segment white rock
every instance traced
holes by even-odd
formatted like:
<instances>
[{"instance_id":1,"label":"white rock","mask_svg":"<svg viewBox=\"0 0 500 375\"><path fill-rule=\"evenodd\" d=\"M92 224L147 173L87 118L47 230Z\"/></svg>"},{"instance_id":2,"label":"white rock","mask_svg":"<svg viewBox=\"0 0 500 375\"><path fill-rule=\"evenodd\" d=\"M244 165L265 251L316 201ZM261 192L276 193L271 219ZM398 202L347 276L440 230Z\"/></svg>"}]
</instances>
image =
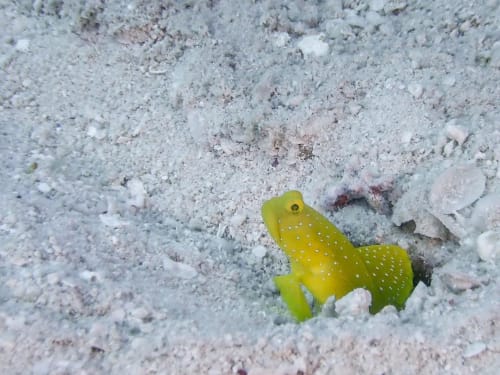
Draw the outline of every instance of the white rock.
<instances>
[{"instance_id":1,"label":"white rock","mask_svg":"<svg viewBox=\"0 0 500 375\"><path fill-rule=\"evenodd\" d=\"M445 157L450 157L452 154L455 148L455 144L454 141L448 141L443 148L443 152L442 152Z\"/></svg>"},{"instance_id":2,"label":"white rock","mask_svg":"<svg viewBox=\"0 0 500 375\"><path fill-rule=\"evenodd\" d=\"M179 262L174 261L167 256L163 261L163 268L167 271L169 271L169 275L175 277L186 279L190 279L195 277L198 273L192 266Z\"/></svg>"},{"instance_id":3,"label":"white rock","mask_svg":"<svg viewBox=\"0 0 500 375\"><path fill-rule=\"evenodd\" d=\"M258 258L262 258L266 255L267 251L267 249L263 246L260 245L255 247L252 250L252 254Z\"/></svg>"},{"instance_id":4,"label":"white rock","mask_svg":"<svg viewBox=\"0 0 500 375\"><path fill-rule=\"evenodd\" d=\"M102 281L102 277L98 272L87 270L82 270L79 275L81 279L88 281L93 282L97 281L100 282Z\"/></svg>"},{"instance_id":5,"label":"white rock","mask_svg":"<svg viewBox=\"0 0 500 375\"><path fill-rule=\"evenodd\" d=\"M119 214L101 214L100 213L99 218L104 225L108 227L116 228L129 225L130 223L126 221L122 220Z\"/></svg>"},{"instance_id":6,"label":"white rock","mask_svg":"<svg viewBox=\"0 0 500 375\"><path fill-rule=\"evenodd\" d=\"M132 178L127 184L128 191L131 197L128 201L129 206L139 208L144 208L146 203L146 199L147 193L142 182L137 178Z\"/></svg>"},{"instance_id":7,"label":"white rock","mask_svg":"<svg viewBox=\"0 0 500 375\"><path fill-rule=\"evenodd\" d=\"M410 295L408 299L405 304L404 313L408 315L420 316L424 307L426 301L429 297L429 288L423 282L419 282Z\"/></svg>"},{"instance_id":8,"label":"white rock","mask_svg":"<svg viewBox=\"0 0 500 375\"><path fill-rule=\"evenodd\" d=\"M405 131L403 131L401 135L400 140L402 144L406 145L410 143L413 137L413 132L409 130Z\"/></svg>"},{"instance_id":9,"label":"white rock","mask_svg":"<svg viewBox=\"0 0 500 375\"><path fill-rule=\"evenodd\" d=\"M350 102L348 105L349 112L354 115L358 115L362 108L362 106L357 103L353 102Z\"/></svg>"},{"instance_id":10,"label":"white rock","mask_svg":"<svg viewBox=\"0 0 500 375\"><path fill-rule=\"evenodd\" d=\"M55 272L53 273L51 273L46 276L47 282L48 284L53 285L57 284L60 280L60 279L59 275Z\"/></svg>"},{"instance_id":11,"label":"white rock","mask_svg":"<svg viewBox=\"0 0 500 375\"><path fill-rule=\"evenodd\" d=\"M279 33L274 34L275 40L274 42L277 47L285 47L288 43L290 39L291 39L289 34L285 32L279 32Z\"/></svg>"},{"instance_id":12,"label":"white rock","mask_svg":"<svg viewBox=\"0 0 500 375\"><path fill-rule=\"evenodd\" d=\"M6 327L11 330L18 331L24 329L26 321L26 319L23 315L15 314L17 315L7 316L5 317L4 322Z\"/></svg>"},{"instance_id":13,"label":"white rock","mask_svg":"<svg viewBox=\"0 0 500 375\"><path fill-rule=\"evenodd\" d=\"M104 139L106 135L106 131L103 129L98 129L96 126L90 125L87 130L87 135L92 138L96 138L96 139L100 140Z\"/></svg>"},{"instance_id":14,"label":"white rock","mask_svg":"<svg viewBox=\"0 0 500 375\"><path fill-rule=\"evenodd\" d=\"M52 189L48 183L42 182L37 185L38 192L39 191L45 194L50 192Z\"/></svg>"},{"instance_id":15,"label":"white rock","mask_svg":"<svg viewBox=\"0 0 500 375\"><path fill-rule=\"evenodd\" d=\"M421 84L414 82L413 82L408 85L408 90L411 95L415 98L417 99L421 97L423 93L423 87Z\"/></svg>"},{"instance_id":16,"label":"white rock","mask_svg":"<svg viewBox=\"0 0 500 375\"><path fill-rule=\"evenodd\" d=\"M486 178L480 169L471 165L463 165L449 168L436 178L431 188L429 196L429 200L433 210L441 214L450 214L470 205L481 196L485 188Z\"/></svg>"},{"instance_id":17,"label":"white rock","mask_svg":"<svg viewBox=\"0 0 500 375\"><path fill-rule=\"evenodd\" d=\"M463 355L464 358L468 358L476 356L483 352L486 348L486 344L483 342L475 342L466 347L462 355Z\"/></svg>"},{"instance_id":18,"label":"white rock","mask_svg":"<svg viewBox=\"0 0 500 375\"><path fill-rule=\"evenodd\" d=\"M456 126L456 122L452 120L452 121L448 122L445 128L445 133L448 138L453 140L455 141L460 145L461 145L465 142L469 135L469 132L464 127L457 125Z\"/></svg>"},{"instance_id":19,"label":"white rock","mask_svg":"<svg viewBox=\"0 0 500 375\"><path fill-rule=\"evenodd\" d=\"M244 223L248 216L242 213L235 213L231 219L230 220L230 225L234 227L239 227Z\"/></svg>"},{"instance_id":20,"label":"white rock","mask_svg":"<svg viewBox=\"0 0 500 375\"><path fill-rule=\"evenodd\" d=\"M297 45L304 55L324 56L328 53L329 47L328 43L322 41L323 35L319 34L317 35L311 35L303 37L298 43Z\"/></svg>"},{"instance_id":21,"label":"white rock","mask_svg":"<svg viewBox=\"0 0 500 375\"><path fill-rule=\"evenodd\" d=\"M30 42L28 39L21 39L16 42L15 47L16 50L22 52L26 52L29 50Z\"/></svg>"},{"instance_id":22,"label":"white rock","mask_svg":"<svg viewBox=\"0 0 500 375\"><path fill-rule=\"evenodd\" d=\"M338 315L342 316L353 316L368 315L372 299L370 292L365 289L359 288L352 291L339 300L335 304L335 310Z\"/></svg>"},{"instance_id":23,"label":"white rock","mask_svg":"<svg viewBox=\"0 0 500 375\"><path fill-rule=\"evenodd\" d=\"M488 231L483 233L477 238L476 243L476 250L480 258L484 261L490 262L494 262L500 259L500 231Z\"/></svg>"},{"instance_id":24,"label":"white rock","mask_svg":"<svg viewBox=\"0 0 500 375\"><path fill-rule=\"evenodd\" d=\"M408 52L408 56L410 59L412 68L417 69L421 69L426 63L426 57L427 55L423 53L421 49L410 49Z\"/></svg>"},{"instance_id":25,"label":"white rock","mask_svg":"<svg viewBox=\"0 0 500 375\"><path fill-rule=\"evenodd\" d=\"M126 314L125 310L121 308L117 308L110 313L110 317L113 321L117 322L121 322L125 319L126 315Z\"/></svg>"},{"instance_id":26,"label":"white rock","mask_svg":"<svg viewBox=\"0 0 500 375\"><path fill-rule=\"evenodd\" d=\"M144 320L152 316L152 315L151 311L143 306L140 306L130 311L130 315L138 319L143 320Z\"/></svg>"},{"instance_id":27,"label":"white rock","mask_svg":"<svg viewBox=\"0 0 500 375\"><path fill-rule=\"evenodd\" d=\"M443 270L440 276L442 281L451 292L456 293L461 293L469 289L473 289L479 287L480 283L477 279L472 276L462 272L455 270L449 269L451 270Z\"/></svg>"}]
</instances>

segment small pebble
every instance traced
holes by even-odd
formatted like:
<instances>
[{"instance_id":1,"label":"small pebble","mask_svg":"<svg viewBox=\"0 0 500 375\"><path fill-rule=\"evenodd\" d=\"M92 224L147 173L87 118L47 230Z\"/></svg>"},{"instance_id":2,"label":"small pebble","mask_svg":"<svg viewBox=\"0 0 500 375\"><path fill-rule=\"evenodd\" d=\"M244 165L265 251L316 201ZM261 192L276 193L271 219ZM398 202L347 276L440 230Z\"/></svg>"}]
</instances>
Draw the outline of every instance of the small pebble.
<instances>
[{"instance_id":1,"label":"small pebble","mask_svg":"<svg viewBox=\"0 0 500 375\"><path fill-rule=\"evenodd\" d=\"M38 192L39 191L45 194L50 192L52 189L49 184L45 183L46 182L42 182L37 185Z\"/></svg>"},{"instance_id":2,"label":"small pebble","mask_svg":"<svg viewBox=\"0 0 500 375\"><path fill-rule=\"evenodd\" d=\"M195 277L199 273L191 266L180 262L176 262L171 259L167 257L163 261L163 268L167 271L169 271L169 275L175 277L186 279L190 279Z\"/></svg>"},{"instance_id":3,"label":"small pebble","mask_svg":"<svg viewBox=\"0 0 500 375\"><path fill-rule=\"evenodd\" d=\"M96 139L100 140L104 139L106 135L106 131L103 129L99 129L92 125L88 127L87 131L87 135L92 138L96 138Z\"/></svg>"},{"instance_id":4,"label":"small pebble","mask_svg":"<svg viewBox=\"0 0 500 375\"><path fill-rule=\"evenodd\" d=\"M299 41L297 45L304 55L308 55L321 56L328 54L329 47L328 43L324 42L322 39L322 35L311 35L304 37Z\"/></svg>"},{"instance_id":5,"label":"small pebble","mask_svg":"<svg viewBox=\"0 0 500 375\"><path fill-rule=\"evenodd\" d=\"M448 141L443 148L443 152L442 152L445 157L450 157L452 154L455 148L455 144L454 141Z\"/></svg>"},{"instance_id":6,"label":"small pebble","mask_svg":"<svg viewBox=\"0 0 500 375\"><path fill-rule=\"evenodd\" d=\"M230 225L234 227L239 227L244 223L247 218L247 216L243 214L235 214L230 220Z\"/></svg>"},{"instance_id":7,"label":"small pebble","mask_svg":"<svg viewBox=\"0 0 500 375\"><path fill-rule=\"evenodd\" d=\"M137 178L133 178L127 182L127 187L131 198L128 201L128 205L131 207L140 208L144 208L146 204L146 199L147 193L142 182Z\"/></svg>"},{"instance_id":8,"label":"small pebble","mask_svg":"<svg viewBox=\"0 0 500 375\"><path fill-rule=\"evenodd\" d=\"M416 99L420 98L422 96L423 92L423 87L421 84L413 82L408 85L408 90L411 95Z\"/></svg>"},{"instance_id":9,"label":"small pebble","mask_svg":"<svg viewBox=\"0 0 500 375\"><path fill-rule=\"evenodd\" d=\"M425 302L429 299L430 291L429 287L426 286L423 282L419 282L416 286L406 302L404 312L406 315L413 316L420 316L424 308Z\"/></svg>"},{"instance_id":10,"label":"small pebble","mask_svg":"<svg viewBox=\"0 0 500 375\"><path fill-rule=\"evenodd\" d=\"M279 33L274 34L275 38L274 42L277 47L285 47L288 43L290 39L290 37L288 33L284 32L279 32Z\"/></svg>"},{"instance_id":11,"label":"small pebble","mask_svg":"<svg viewBox=\"0 0 500 375\"><path fill-rule=\"evenodd\" d=\"M126 317L126 313L124 309L120 308L117 309L111 312L110 316L113 321L118 322L122 322L125 318Z\"/></svg>"},{"instance_id":12,"label":"small pebble","mask_svg":"<svg viewBox=\"0 0 500 375\"><path fill-rule=\"evenodd\" d=\"M266 255L267 251L267 249L263 246L260 245L255 247L252 250L252 254L258 258L262 258Z\"/></svg>"},{"instance_id":13,"label":"small pebble","mask_svg":"<svg viewBox=\"0 0 500 375\"><path fill-rule=\"evenodd\" d=\"M410 143L412 139L413 135L413 132L411 131L403 131L401 135L401 143L406 145Z\"/></svg>"},{"instance_id":14,"label":"small pebble","mask_svg":"<svg viewBox=\"0 0 500 375\"><path fill-rule=\"evenodd\" d=\"M352 102L348 104L348 108L350 113L354 115L358 115L362 108L362 106L356 103Z\"/></svg>"},{"instance_id":15,"label":"small pebble","mask_svg":"<svg viewBox=\"0 0 500 375\"><path fill-rule=\"evenodd\" d=\"M87 281L95 282L96 281L101 281L102 279L99 273L93 271L85 270L81 272L80 272L79 276L83 279Z\"/></svg>"},{"instance_id":16,"label":"small pebble","mask_svg":"<svg viewBox=\"0 0 500 375\"><path fill-rule=\"evenodd\" d=\"M466 347L462 354L464 358L470 358L476 356L480 354L485 350L486 350L486 344L482 342L474 342L476 343L472 343L467 347Z\"/></svg>"},{"instance_id":17,"label":"small pebble","mask_svg":"<svg viewBox=\"0 0 500 375\"><path fill-rule=\"evenodd\" d=\"M479 287L480 283L476 279L469 275L464 273L452 270L446 271L440 277L443 282L448 288L452 292L457 294L469 289L473 289Z\"/></svg>"},{"instance_id":18,"label":"small pebble","mask_svg":"<svg viewBox=\"0 0 500 375\"><path fill-rule=\"evenodd\" d=\"M60 280L60 278L57 273L51 273L46 276L48 284L53 285L59 282Z\"/></svg>"},{"instance_id":19,"label":"small pebble","mask_svg":"<svg viewBox=\"0 0 500 375\"><path fill-rule=\"evenodd\" d=\"M448 138L453 140L457 142L459 144L457 145L461 145L465 142L469 135L469 132L463 127L455 124L455 121L449 121L445 128L445 133Z\"/></svg>"},{"instance_id":20,"label":"small pebble","mask_svg":"<svg viewBox=\"0 0 500 375\"><path fill-rule=\"evenodd\" d=\"M487 231L478 236L476 242L476 250L481 260L488 262L494 262L500 258L500 231Z\"/></svg>"},{"instance_id":21,"label":"small pebble","mask_svg":"<svg viewBox=\"0 0 500 375\"><path fill-rule=\"evenodd\" d=\"M5 325L8 329L16 331L21 330L25 327L26 318L24 316L20 315L11 315L13 316L9 316L5 317Z\"/></svg>"},{"instance_id":22,"label":"small pebble","mask_svg":"<svg viewBox=\"0 0 500 375\"><path fill-rule=\"evenodd\" d=\"M359 288L349 293L335 303L335 310L338 315L343 316L354 316L369 315L369 309L372 300L370 292L365 289Z\"/></svg>"},{"instance_id":23,"label":"small pebble","mask_svg":"<svg viewBox=\"0 0 500 375\"><path fill-rule=\"evenodd\" d=\"M131 316L144 321L145 320L146 320L152 316L152 314L149 310L142 306L134 309L130 312Z\"/></svg>"},{"instance_id":24,"label":"small pebble","mask_svg":"<svg viewBox=\"0 0 500 375\"><path fill-rule=\"evenodd\" d=\"M130 223L121 219L120 215L116 214L101 214L100 213L99 218L104 225L108 227L116 228L129 225Z\"/></svg>"},{"instance_id":25,"label":"small pebble","mask_svg":"<svg viewBox=\"0 0 500 375\"><path fill-rule=\"evenodd\" d=\"M21 39L17 41L15 47L16 50L22 52L26 52L29 50L30 42L28 39Z\"/></svg>"},{"instance_id":26,"label":"small pebble","mask_svg":"<svg viewBox=\"0 0 500 375\"><path fill-rule=\"evenodd\" d=\"M189 228L195 231L202 231L204 228L205 227L203 222L201 219L194 217L189 220L188 225Z\"/></svg>"}]
</instances>

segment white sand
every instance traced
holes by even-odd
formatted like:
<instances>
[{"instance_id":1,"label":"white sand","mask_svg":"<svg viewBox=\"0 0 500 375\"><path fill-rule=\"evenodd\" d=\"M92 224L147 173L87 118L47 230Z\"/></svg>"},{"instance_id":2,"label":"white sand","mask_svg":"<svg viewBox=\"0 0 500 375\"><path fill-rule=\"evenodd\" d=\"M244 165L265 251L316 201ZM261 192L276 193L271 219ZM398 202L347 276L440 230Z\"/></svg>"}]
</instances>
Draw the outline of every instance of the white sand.
<instances>
[{"instance_id":1,"label":"white sand","mask_svg":"<svg viewBox=\"0 0 500 375\"><path fill-rule=\"evenodd\" d=\"M453 214L432 212L426 195L435 178L451 165L474 164L486 178L483 196L500 191L500 3L494 0L472 2L370 0L290 1L133 1L21 0L0 2L0 111L0 374L8 374L458 374L496 374L500 365L500 271L498 258L483 262L476 253L475 237L486 231L500 231L500 213L476 211L477 225L469 225L474 203ZM299 325L292 322L272 284L272 277L288 270L286 258L267 235L259 213L262 201L292 188L303 191L306 201L326 214L358 244L396 242L434 268L430 287L420 284L401 313L389 308L372 317L347 304L339 318L319 317ZM388 199L399 209L398 218L378 214L361 201L334 212L324 209L325 191L340 181L346 170L371 171L394 182ZM418 234L411 223L398 228L392 221L416 221Z\"/></svg>"}]
</instances>

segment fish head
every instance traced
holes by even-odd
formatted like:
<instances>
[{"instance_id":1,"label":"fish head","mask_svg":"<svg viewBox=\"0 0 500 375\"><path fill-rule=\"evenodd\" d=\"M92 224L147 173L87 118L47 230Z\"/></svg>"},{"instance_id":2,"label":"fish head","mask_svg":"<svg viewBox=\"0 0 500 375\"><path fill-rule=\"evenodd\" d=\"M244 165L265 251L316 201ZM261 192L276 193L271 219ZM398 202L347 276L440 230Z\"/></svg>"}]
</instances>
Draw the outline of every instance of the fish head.
<instances>
[{"instance_id":1,"label":"fish head","mask_svg":"<svg viewBox=\"0 0 500 375\"><path fill-rule=\"evenodd\" d=\"M292 190L287 192L280 196L272 198L269 200L265 201L262 207L262 216L265 224L270 234L277 243L281 246L282 242L280 227L287 225L294 225L299 222L300 222L306 208L302 195L299 191Z\"/></svg>"}]
</instances>

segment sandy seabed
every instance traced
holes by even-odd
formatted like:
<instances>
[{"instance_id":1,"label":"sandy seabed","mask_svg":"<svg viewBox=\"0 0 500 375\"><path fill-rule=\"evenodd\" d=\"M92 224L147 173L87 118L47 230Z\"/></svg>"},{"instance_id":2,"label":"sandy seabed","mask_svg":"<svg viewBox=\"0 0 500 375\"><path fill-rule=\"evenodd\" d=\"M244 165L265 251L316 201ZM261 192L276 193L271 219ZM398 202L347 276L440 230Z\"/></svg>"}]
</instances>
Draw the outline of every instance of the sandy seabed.
<instances>
[{"instance_id":1,"label":"sandy seabed","mask_svg":"<svg viewBox=\"0 0 500 375\"><path fill-rule=\"evenodd\" d=\"M318 1L152 1L0 0L0 200L0 374L289 374L497 374L500 365L500 1L473 1L330 0ZM346 297L334 318L325 311L303 324L294 324L273 285L271 277L288 272L287 258L269 238L260 215L261 202L293 188L302 191L307 202L330 218L355 244L396 243L406 248L429 282L418 284L402 312L390 307L370 316L354 296ZM372 199L357 199L334 211L335 192L377 187L383 181L386 188Z\"/></svg>"}]
</instances>

